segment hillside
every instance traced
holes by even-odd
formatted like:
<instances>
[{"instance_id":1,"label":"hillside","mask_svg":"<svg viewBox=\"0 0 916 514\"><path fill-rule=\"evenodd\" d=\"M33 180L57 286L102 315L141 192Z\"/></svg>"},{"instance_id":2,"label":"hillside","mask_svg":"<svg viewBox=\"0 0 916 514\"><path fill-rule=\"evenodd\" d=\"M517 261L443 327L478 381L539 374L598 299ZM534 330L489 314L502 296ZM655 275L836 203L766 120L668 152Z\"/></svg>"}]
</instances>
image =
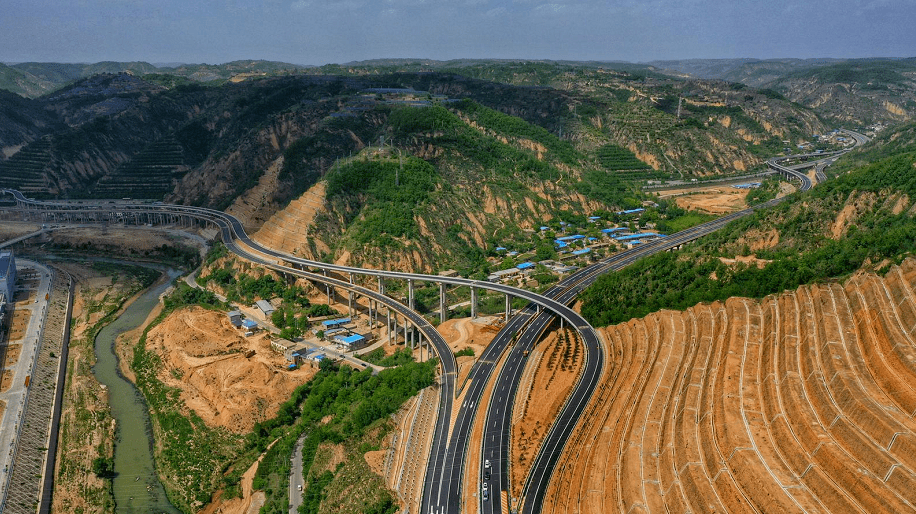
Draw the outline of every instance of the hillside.
<instances>
[{"instance_id":1,"label":"hillside","mask_svg":"<svg viewBox=\"0 0 916 514\"><path fill-rule=\"evenodd\" d=\"M443 62L407 60L390 60L320 67L313 72L357 76L377 76L385 73L424 72L435 70L492 82L532 88L551 88L567 95L570 112L563 113L565 124L545 127L556 133L560 130L580 147L601 145L605 140L626 147L654 168L672 174L701 176L747 170L759 165L763 159L783 150L785 139L792 144L811 141L813 134L823 133L825 127L815 112L787 101L774 91L758 91L719 81L686 80L665 75L653 66L619 63L548 61L486 61L464 60ZM473 99L493 107L493 96ZM509 112L541 125L547 120L531 119L523 114Z\"/></svg>"},{"instance_id":2,"label":"hillside","mask_svg":"<svg viewBox=\"0 0 916 514\"><path fill-rule=\"evenodd\" d=\"M771 82L794 72L832 64L844 60L827 58L815 59L759 59L745 58L743 59L698 59L655 61L647 63L667 73L673 72L698 78L721 80L732 82L739 82L752 87L767 87Z\"/></svg>"},{"instance_id":3,"label":"hillside","mask_svg":"<svg viewBox=\"0 0 916 514\"><path fill-rule=\"evenodd\" d=\"M286 63L258 60L240 60L217 65L201 64L182 64L171 66L158 66L145 62L119 62L109 61L94 63L63 63L29 62L6 65L0 64L0 89L12 92L27 98L37 98L62 88L76 81L100 74L117 74L126 72L139 77L168 75L183 78L195 82L221 82L229 80L238 81L257 77L281 75L304 69L303 66Z\"/></svg>"},{"instance_id":4,"label":"hillside","mask_svg":"<svg viewBox=\"0 0 916 514\"><path fill-rule=\"evenodd\" d=\"M843 283L829 282L800 288L756 300L741 298L693 306L683 312L663 311L603 329L609 360L605 377L560 460L545 499L543 513L673 512L911 512L916 501L913 444L916 440L916 427L912 415L916 406L913 327L916 322L916 261L909 259L888 269L884 277L861 272Z\"/></svg>"},{"instance_id":5,"label":"hillside","mask_svg":"<svg viewBox=\"0 0 916 514\"><path fill-rule=\"evenodd\" d=\"M178 75L107 73L81 79L39 99L14 102L12 113L36 111L55 122L28 127L11 121L0 130L9 158L0 162L0 182L35 196L80 198L113 196L160 200L228 209L241 218L252 233L334 170L350 172L355 159L419 159L433 167L435 179L411 222L415 228L380 232L369 219L380 197L336 191L325 198L326 210L313 212L317 238L304 246L287 248L314 258L407 268L459 267L483 273L482 253L502 242L521 242L520 233L555 218L636 207L646 200L633 185L637 181L739 173L760 167L765 158L827 130L815 114L768 91L740 90L722 82L682 81L639 68L619 72L617 64L530 62L462 62L459 69L472 77L446 72L387 72L400 65L364 64L331 76L326 68L311 74L246 61L233 64L235 71L268 68L287 76L201 85ZM305 233L306 229L270 222L277 230ZM65 66L58 74L77 72Z\"/></svg>"},{"instance_id":6,"label":"hillside","mask_svg":"<svg viewBox=\"0 0 916 514\"><path fill-rule=\"evenodd\" d=\"M324 176L317 199L313 188L305 195L317 202L307 214L295 203L299 217L282 213L265 225L255 238L307 257L431 271L441 267L455 266L468 272L485 270L485 255L499 245L530 244L530 236L523 234L564 215L583 217L583 213L639 206L643 195L603 170L586 167L587 158L571 145L540 128L466 100L446 106L394 108L376 132L388 135L399 146L365 149L354 157L338 160ZM302 166L295 164L309 155L296 144L287 152L282 173L298 175ZM373 115L381 122L384 114L376 110Z\"/></svg>"},{"instance_id":7,"label":"hillside","mask_svg":"<svg viewBox=\"0 0 916 514\"><path fill-rule=\"evenodd\" d=\"M655 61L650 64L674 75L723 80L753 87L778 91L789 99L817 111L824 118L851 125L863 126L878 123L895 123L911 120L916 116L916 59L866 59L724 59L669 61Z\"/></svg>"},{"instance_id":8,"label":"hillside","mask_svg":"<svg viewBox=\"0 0 916 514\"><path fill-rule=\"evenodd\" d=\"M912 241L916 238L916 183L913 171L916 160L916 145L897 146L891 142L911 139L912 126L897 132L884 134L875 144L851 156L883 154L884 158L851 170L805 193L799 193L777 207L763 210L737 221L682 251L653 256L619 273L600 278L583 296L583 313L591 322L602 325L624 321L666 308L683 309L702 301L723 300L732 296L761 297L812 282L849 275L861 267L882 271L913 253Z\"/></svg>"},{"instance_id":9,"label":"hillside","mask_svg":"<svg viewBox=\"0 0 916 514\"><path fill-rule=\"evenodd\" d=\"M891 123L912 120L916 114L916 58L895 60L854 60L790 73L772 82L767 86L782 92L790 99L817 110L824 116L850 124L867 125L880 122Z\"/></svg>"}]
</instances>

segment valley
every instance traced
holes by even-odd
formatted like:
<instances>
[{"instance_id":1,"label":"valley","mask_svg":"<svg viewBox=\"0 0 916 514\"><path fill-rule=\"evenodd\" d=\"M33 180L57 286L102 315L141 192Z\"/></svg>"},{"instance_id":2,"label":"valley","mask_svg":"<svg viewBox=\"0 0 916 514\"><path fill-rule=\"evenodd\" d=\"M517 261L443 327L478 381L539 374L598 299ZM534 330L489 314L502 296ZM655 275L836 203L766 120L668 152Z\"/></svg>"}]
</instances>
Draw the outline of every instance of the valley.
<instances>
[{"instance_id":1,"label":"valley","mask_svg":"<svg viewBox=\"0 0 916 514\"><path fill-rule=\"evenodd\" d=\"M916 503L909 495L907 369L913 326L913 174L916 144L905 107L867 110L877 97L854 87L829 109L797 91L802 76L836 84L839 70L857 69L866 77L885 63L798 65L762 90L718 77L685 79L667 74L669 64L626 68L591 63L371 62L308 71L255 61L170 76L120 71L83 77L47 95L17 101L23 111L40 110L56 121L28 127L0 120L4 156L0 161L0 233L6 239L43 231L19 244L16 251L59 254L71 262L58 265L78 277L76 325L61 424L90 440L84 445L62 432L54 508L115 511L109 477L78 473L114 452L111 418L82 346L145 282L76 262L84 255L110 255L179 266L195 274L174 284L146 323L119 340L120 370L139 387L151 416L156 482L180 512L284 512L293 497L305 512L421 512L802 511L909 511ZM895 79L897 103L907 105L910 83ZM357 336L370 340L364 351L343 340ZM206 73L238 79L206 84ZM256 324L236 327L231 311ZM893 70L908 78L907 62Z\"/></svg>"}]
</instances>

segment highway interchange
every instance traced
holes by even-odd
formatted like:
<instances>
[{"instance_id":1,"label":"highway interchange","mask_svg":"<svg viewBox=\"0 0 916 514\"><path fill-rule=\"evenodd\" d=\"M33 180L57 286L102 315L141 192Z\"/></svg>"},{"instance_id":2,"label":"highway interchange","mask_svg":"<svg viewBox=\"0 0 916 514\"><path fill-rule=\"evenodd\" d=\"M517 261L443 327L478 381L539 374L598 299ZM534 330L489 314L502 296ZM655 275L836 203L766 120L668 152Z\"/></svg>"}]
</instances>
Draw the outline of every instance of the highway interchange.
<instances>
[{"instance_id":1,"label":"highway interchange","mask_svg":"<svg viewBox=\"0 0 916 514\"><path fill-rule=\"evenodd\" d=\"M439 411L422 495L421 512L432 514L462 511L463 499L461 488L471 429L477 414L482 412L481 397L503 353L511 346L504 365L498 374L485 413L486 419L479 473L480 483L487 472L491 473L490 501L477 494L481 512L502 512L500 491L509 491L507 471L511 409L528 353L557 316L575 329L587 352L583 372L540 449L524 487L521 500L522 512L539 513L542 499L564 445L598 384L605 367L603 345L596 331L577 313L567 306L586 287L604 273L620 269L645 256L676 247L719 229L730 221L779 202L775 200L709 222L614 255L575 273L541 295L506 285L461 278L367 269L330 264L298 258L260 245L249 238L239 219L220 211L179 205L135 203L80 205L29 200L16 190L2 189L2 193L12 194L21 208L47 213L99 211L106 212L156 213L193 217L213 223L219 227L222 241L234 253L272 269L347 290L385 305L405 318L421 332L440 358L441 376ZM381 290L383 279L408 279L491 290L532 302L512 318L494 339L472 369L467 392L458 410L454 427L450 429L457 371L454 356L444 339L426 319L406 306L379 292L353 284L353 274L378 277ZM787 158L770 159L768 166L799 181L801 191L812 187L811 180L797 169L816 166L820 182L823 168L840 156L831 154L826 158L797 165L782 166ZM330 271L349 275L350 281L339 280L325 275ZM869 140L861 134L846 131L860 145ZM325 274L313 273L309 269L320 269ZM484 470L485 460L492 465Z\"/></svg>"}]
</instances>

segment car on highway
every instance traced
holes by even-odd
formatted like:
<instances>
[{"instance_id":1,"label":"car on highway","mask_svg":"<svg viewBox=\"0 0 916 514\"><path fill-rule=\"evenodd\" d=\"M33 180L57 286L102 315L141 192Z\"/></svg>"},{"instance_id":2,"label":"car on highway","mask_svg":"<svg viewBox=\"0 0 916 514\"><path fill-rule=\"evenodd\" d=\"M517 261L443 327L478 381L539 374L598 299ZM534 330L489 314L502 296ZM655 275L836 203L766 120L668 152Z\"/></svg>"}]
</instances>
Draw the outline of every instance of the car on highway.
<instances>
[{"instance_id":1,"label":"car on highway","mask_svg":"<svg viewBox=\"0 0 916 514\"><path fill-rule=\"evenodd\" d=\"M489 480L491 477L490 471L488 470L487 470L484 475L484 480Z\"/></svg>"},{"instance_id":2,"label":"car on highway","mask_svg":"<svg viewBox=\"0 0 916 514\"><path fill-rule=\"evenodd\" d=\"M488 459L485 459L484 465L485 469L489 469L491 467L490 462Z\"/></svg>"},{"instance_id":3,"label":"car on highway","mask_svg":"<svg viewBox=\"0 0 916 514\"><path fill-rule=\"evenodd\" d=\"M482 490L485 492L489 491L488 490L488 484L487 482L483 482L482 486Z\"/></svg>"},{"instance_id":4,"label":"car on highway","mask_svg":"<svg viewBox=\"0 0 916 514\"><path fill-rule=\"evenodd\" d=\"M483 501L487 501L489 497L489 495L488 491L484 490L482 493L482 497Z\"/></svg>"}]
</instances>

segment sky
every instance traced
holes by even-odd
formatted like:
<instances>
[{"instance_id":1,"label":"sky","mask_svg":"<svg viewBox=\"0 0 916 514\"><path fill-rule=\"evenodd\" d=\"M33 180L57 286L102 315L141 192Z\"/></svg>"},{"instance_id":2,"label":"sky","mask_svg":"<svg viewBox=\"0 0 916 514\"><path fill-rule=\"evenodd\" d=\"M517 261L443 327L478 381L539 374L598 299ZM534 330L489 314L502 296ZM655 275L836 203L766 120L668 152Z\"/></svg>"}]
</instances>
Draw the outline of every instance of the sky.
<instances>
[{"instance_id":1,"label":"sky","mask_svg":"<svg viewBox=\"0 0 916 514\"><path fill-rule=\"evenodd\" d=\"M661 59L717 58L916 57L916 0L607 0L197 0L5 0L0 11L0 62L48 62L144 61L154 63L221 63L242 59L265 59L305 65L318 65L381 58L418 58L435 59L476 58L651 61Z\"/></svg>"}]
</instances>

